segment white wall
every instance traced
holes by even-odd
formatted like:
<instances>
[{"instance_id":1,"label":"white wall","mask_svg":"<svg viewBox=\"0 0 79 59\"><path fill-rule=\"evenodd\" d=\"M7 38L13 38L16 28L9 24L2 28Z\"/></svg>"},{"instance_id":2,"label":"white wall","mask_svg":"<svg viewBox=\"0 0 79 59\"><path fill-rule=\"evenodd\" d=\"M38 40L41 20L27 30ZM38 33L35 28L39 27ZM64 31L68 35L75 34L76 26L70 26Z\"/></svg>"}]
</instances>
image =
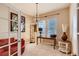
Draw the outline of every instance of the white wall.
<instances>
[{"instance_id":1,"label":"white wall","mask_svg":"<svg viewBox=\"0 0 79 59\"><path fill-rule=\"evenodd\" d=\"M73 51L72 49L72 54L74 54L78 55L78 51L77 48L78 50L77 45L77 5L74 3L73 2L70 6L70 37L72 40L72 47Z\"/></svg>"}]
</instances>

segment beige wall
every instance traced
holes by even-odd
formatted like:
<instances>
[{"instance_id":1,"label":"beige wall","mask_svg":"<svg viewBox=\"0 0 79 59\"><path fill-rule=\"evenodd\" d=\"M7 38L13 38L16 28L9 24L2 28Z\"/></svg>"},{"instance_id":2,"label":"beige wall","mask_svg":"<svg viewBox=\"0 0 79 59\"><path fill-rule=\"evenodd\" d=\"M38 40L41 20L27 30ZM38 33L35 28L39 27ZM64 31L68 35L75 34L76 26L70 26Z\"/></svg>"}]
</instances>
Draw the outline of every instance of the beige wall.
<instances>
[{"instance_id":1,"label":"beige wall","mask_svg":"<svg viewBox=\"0 0 79 59\"><path fill-rule=\"evenodd\" d=\"M70 35L70 17L69 12L70 14L70 8L68 7L66 8L65 8L58 10L50 12L40 15L41 18L37 20L44 20L48 21L49 20L53 17L57 18L57 40L61 40L62 32L63 34L62 28L62 24L66 24L67 25L67 29L66 33L67 31L68 40L70 40L71 42ZM43 41L47 43L46 44L48 43L49 45L50 40L49 42L47 41ZM50 15L52 16L44 17L48 15ZM59 13L59 15L55 15L58 14ZM35 18L34 19L35 21Z\"/></svg>"},{"instance_id":2,"label":"beige wall","mask_svg":"<svg viewBox=\"0 0 79 59\"><path fill-rule=\"evenodd\" d=\"M9 25L8 21L10 18L10 12L17 13L16 9L9 8L1 4L0 5L0 33L3 33L4 31L4 34L0 34L0 38L8 38L8 32L10 29L9 27L10 23ZM30 36L30 25L32 18L32 17L27 15L23 13L20 14L26 17L25 29L26 27L25 32L21 33L21 38L23 38L27 41L29 42ZM13 37L17 38L17 33L10 32L10 37ZM5 19L7 20L4 20ZM7 33L6 34L6 32L7 32Z\"/></svg>"},{"instance_id":3,"label":"beige wall","mask_svg":"<svg viewBox=\"0 0 79 59\"><path fill-rule=\"evenodd\" d=\"M58 22L57 27L57 33L58 39L61 39L61 36L59 35L62 35L62 29L61 25L63 24L67 24L68 26L68 36L69 34L69 8L65 8L65 9L58 10L50 13L45 14L45 15L58 13L61 15L55 15L50 17L44 18L40 18L46 20L47 20L51 18L52 17L56 17L58 21L56 22ZM32 20L32 18L22 13L22 15L26 16L26 32L22 33L22 37L27 41L29 41L30 37L30 24L33 23ZM0 5L0 17L3 17L8 19L9 18L8 13L9 15L8 11L11 11L16 13L17 12L11 9L6 8L8 7L4 7ZM7 26L8 22L7 24L8 20L4 25L6 27L2 28L3 31L9 31L7 29L9 28L5 28L9 26ZM0 20L1 22L3 21L1 20ZM0 28L1 33L2 31L1 30ZM0 24L1 24L1 23L0 22ZM2 22L2 24L3 24L3 23ZM3 27L3 26L2 25L2 27ZM5 29L6 29L7 30L5 30ZM70 40L70 39L69 38L69 40Z\"/></svg>"},{"instance_id":4,"label":"beige wall","mask_svg":"<svg viewBox=\"0 0 79 59\"><path fill-rule=\"evenodd\" d=\"M69 37L68 40L71 40L72 42L73 54L77 54L78 51L77 48L78 50L77 46L77 42L76 31L76 27L75 29L76 23L75 21L76 17L76 13L75 15L76 11L76 8L75 10L76 6L73 4L69 7L71 8L66 8L62 9L47 13L40 15L43 16L53 14L59 13L61 15L54 15L50 17L45 18L41 18L41 19L46 20L50 19L52 17L56 17L58 21L57 28L57 40L61 39L62 33L62 29L61 25L63 24L67 24L68 25L68 29L67 33ZM9 7L4 6L0 4L0 38L8 38L8 34L5 33L4 35L3 32L8 32L9 27L8 29L9 22L8 24L9 16L9 11L15 12L16 14L16 11L8 8ZM28 16L27 15L22 13L22 16L23 14L26 18L26 30L25 31L27 32L22 33L22 39L23 37L26 41L27 42L31 41L30 40L30 24L33 23L32 20L32 18ZM16 33L11 33L10 37L11 36L12 38L12 36L16 37L17 36ZM5 19L7 20L2 20Z\"/></svg>"},{"instance_id":5,"label":"beige wall","mask_svg":"<svg viewBox=\"0 0 79 59\"><path fill-rule=\"evenodd\" d=\"M8 38L8 34L6 32L8 32L8 8L4 7L5 6L0 5L0 38ZM4 19L4 20L3 21L3 19ZM5 32L5 35L4 33Z\"/></svg>"},{"instance_id":6,"label":"beige wall","mask_svg":"<svg viewBox=\"0 0 79 59\"><path fill-rule=\"evenodd\" d=\"M57 40L61 39L62 33L62 29L61 25L63 24L67 24L68 25L68 29L67 33L70 38L69 33L70 35L69 28L70 27L69 24L70 26L69 21L70 23L69 18L69 8L63 8L65 9L61 9L56 11L50 12L46 14L41 15L41 16L46 15L59 13L61 15L54 15L50 17L44 18L40 18L46 20L47 20L51 18L52 17L56 17L58 21L56 22L58 22L57 27ZM9 13L7 12L11 11L16 13L16 11L11 9L8 9L7 7L0 5L0 19L1 19L0 22L0 32L8 32L8 27ZM22 13L22 16L23 14L26 18L26 25L25 23L26 30L25 31L27 32L22 33L22 39L23 37L26 41L27 42L31 41L30 40L30 24L34 22L31 20L35 20L31 18L33 17L27 16L27 15ZM2 34L4 35L0 35L0 38L6 38L9 36L6 34ZM11 36L15 36L16 37L17 36L15 32L14 34L12 33L11 32ZM8 19L6 21L2 20L1 17L4 18ZM68 40L71 40L69 37Z\"/></svg>"},{"instance_id":7,"label":"beige wall","mask_svg":"<svg viewBox=\"0 0 79 59\"><path fill-rule=\"evenodd\" d=\"M48 20L46 21L51 20L49 19L53 17L57 18L57 40L60 40L62 35L62 24L66 24L67 26L67 32L66 30L68 37L68 40L72 40L69 38L70 36L69 37L70 34L69 30L70 26L69 21L70 23L69 16L70 18L69 13L69 7L55 11L47 13L41 15L41 17L44 17L39 20ZM47 16L48 15L52 15L54 16L49 16L45 18L45 17L42 16ZM53 15L56 14L59 13L59 15Z\"/></svg>"},{"instance_id":8,"label":"beige wall","mask_svg":"<svg viewBox=\"0 0 79 59\"><path fill-rule=\"evenodd\" d=\"M63 32L62 29L62 24L66 25L65 24L68 26L67 27L67 31L66 31L68 36L68 40L72 40L69 38L70 31L69 33L69 26L70 28L69 24L70 20L69 22L69 8L64 8L66 9L63 9L59 11L60 15L56 16L58 17L58 21L57 30L58 39L61 39L62 33Z\"/></svg>"},{"instance_id":9,"label":"beige wall","mask_svg":"<svg viewBox=\"0 0 79 59\"><path fill-rule=\"evenodd\" d=\"M30 41L30 24L33 22L31 20L33 19L30 17L26 17L26 23L25 28L26 28L24 33L22 33L22 36L26 41L28 44Z\"/></svg>"}]
</instances>

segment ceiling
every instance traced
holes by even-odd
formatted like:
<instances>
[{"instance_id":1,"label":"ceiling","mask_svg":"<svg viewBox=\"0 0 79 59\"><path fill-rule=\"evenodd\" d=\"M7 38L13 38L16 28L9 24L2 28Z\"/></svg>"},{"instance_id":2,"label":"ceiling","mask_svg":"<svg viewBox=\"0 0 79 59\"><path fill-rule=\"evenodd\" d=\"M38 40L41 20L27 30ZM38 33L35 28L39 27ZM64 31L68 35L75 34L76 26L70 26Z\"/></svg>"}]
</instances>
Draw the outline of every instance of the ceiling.
<instances>
[{"instance_id":1,"label":"ceiling","mask_svg":"<svg viewBox=\"0 0 79 59\"><path fill-rule=\"evenodd\" d=\"M69 3L39 3L38 6L38 13L41 14L53 11L63 8L65 8L69 6ZM16 8L22 10L22 12L23 12L31 16L35 16L36 12L36 4L34 3L12 3L9 5L11 5Z\"/></svg>"}]
</instances>

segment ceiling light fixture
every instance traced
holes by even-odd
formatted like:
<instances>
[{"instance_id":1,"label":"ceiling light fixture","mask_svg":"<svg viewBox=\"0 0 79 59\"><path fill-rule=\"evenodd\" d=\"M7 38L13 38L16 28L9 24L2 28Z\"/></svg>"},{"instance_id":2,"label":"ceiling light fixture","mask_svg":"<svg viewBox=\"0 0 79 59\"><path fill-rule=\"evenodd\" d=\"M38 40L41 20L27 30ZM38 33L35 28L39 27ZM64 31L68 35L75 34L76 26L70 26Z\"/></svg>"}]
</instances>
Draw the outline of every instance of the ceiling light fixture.
<instances>
[{"instance_id":1,"label":"ceiling light fixture","mask_svg":"<svg viewBox=\"0 0 79 59\"><path fill-rule=\"evenodd\" d=\"M34 28L34 32L37 32L37 28L38 16L38 3L36 3L36 11L35 22Z\"/></svg>"},{"instance_id":2,"label":"ceiling light fixture","mask_svg":"<svg viewBox=\"0 0 79 59\"><path fill-rule=\"evenodd\" d=\"M36 24L38 20L38 3L36 3Z\"/></svg>"}]
</instances>

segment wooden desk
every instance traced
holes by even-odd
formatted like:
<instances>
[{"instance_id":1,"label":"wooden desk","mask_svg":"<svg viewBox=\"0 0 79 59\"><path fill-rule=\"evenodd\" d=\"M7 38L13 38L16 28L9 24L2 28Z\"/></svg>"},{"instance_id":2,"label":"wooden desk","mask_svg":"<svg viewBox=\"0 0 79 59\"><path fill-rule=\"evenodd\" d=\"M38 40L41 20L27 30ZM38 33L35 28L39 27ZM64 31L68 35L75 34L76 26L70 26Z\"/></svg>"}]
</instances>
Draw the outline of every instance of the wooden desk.
<instances>
[{"instance_id":1,"label":"wooden desk","mask_svg":"<svg viewBox=\"0 0 79 59\"><path fill-rule=\"evenodd\" d=\"M56 42L56 37L48 37L50 38L46 37L37 37L37 46L38 44L38 38L40 38L40 42L41 44L41 39L43 39L54 40L54 48L55 50Z\"/></svg>"}]
</instances>

